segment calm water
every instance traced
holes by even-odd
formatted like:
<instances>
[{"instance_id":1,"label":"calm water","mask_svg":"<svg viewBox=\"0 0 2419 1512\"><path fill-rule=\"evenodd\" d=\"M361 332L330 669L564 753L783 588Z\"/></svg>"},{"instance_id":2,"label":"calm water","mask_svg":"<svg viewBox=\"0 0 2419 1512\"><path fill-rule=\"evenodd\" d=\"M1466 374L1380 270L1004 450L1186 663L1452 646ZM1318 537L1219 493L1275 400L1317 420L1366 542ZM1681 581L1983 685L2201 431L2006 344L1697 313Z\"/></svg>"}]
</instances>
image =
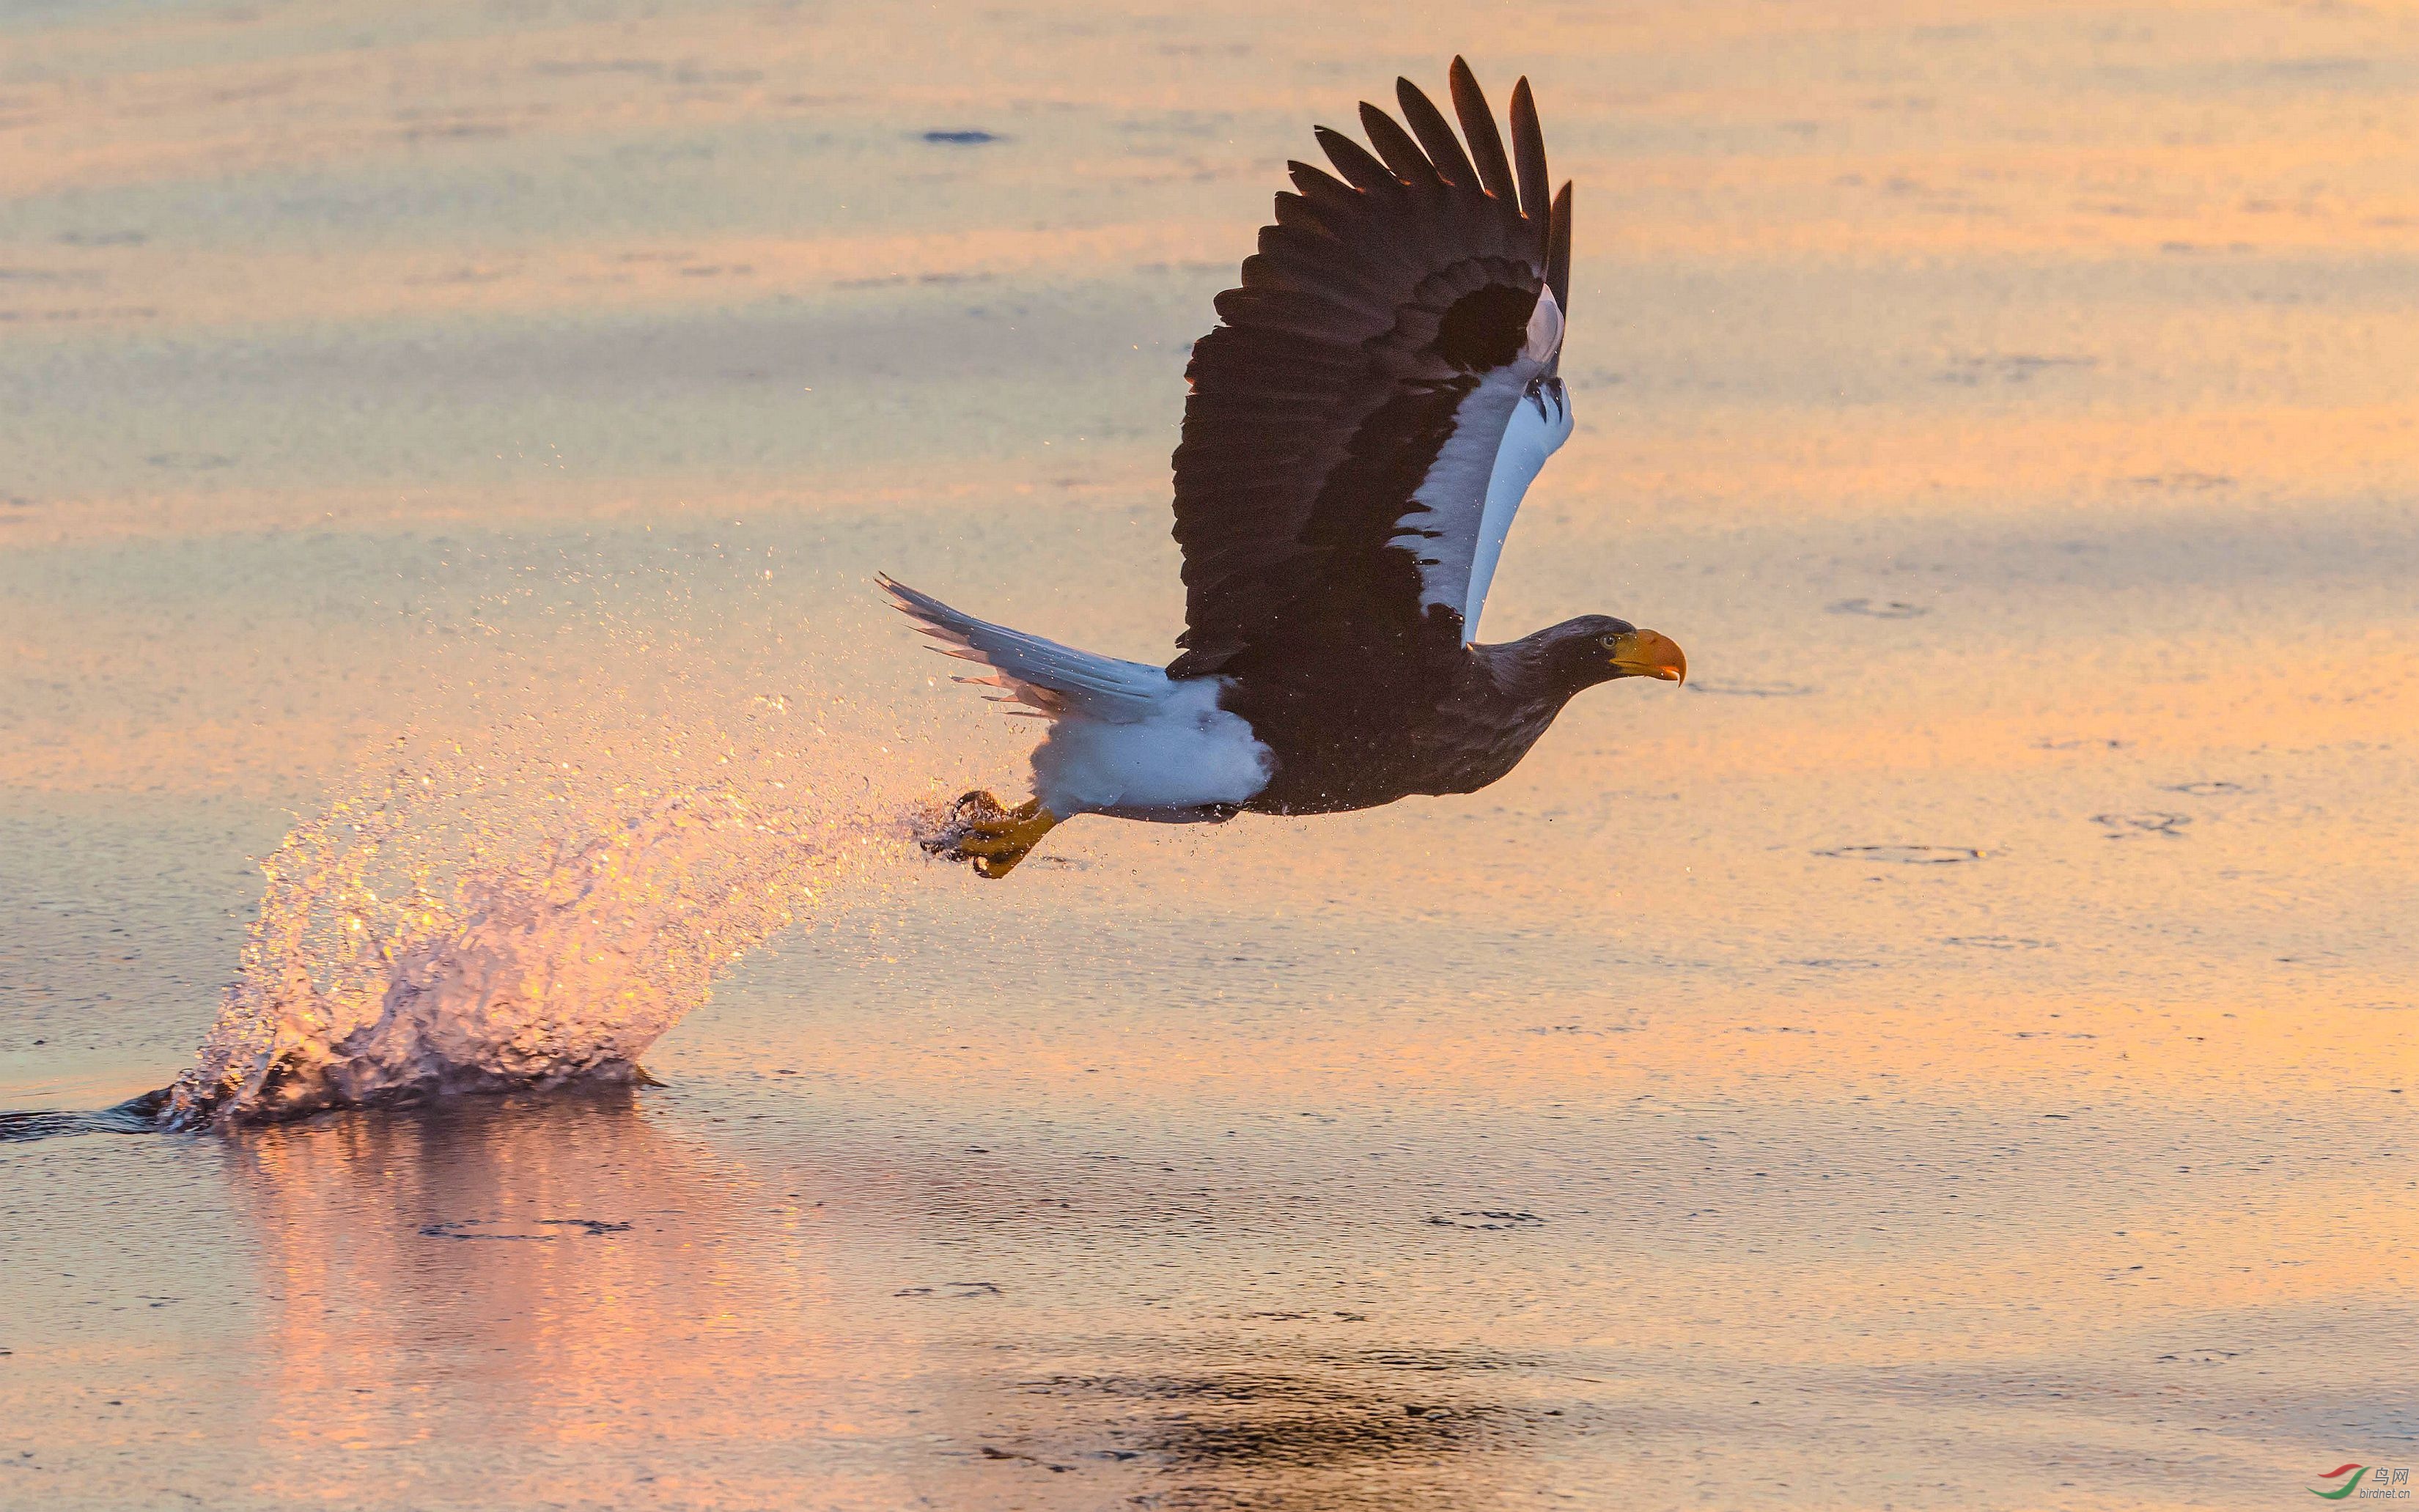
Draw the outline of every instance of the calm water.
<instances>
[{"instance_id":1,"label":"calm water","mask_svg":"<svg viewBox=\"0 0 2419 1512\"><path fill-rule=\"evenodd\" d=\"M2407 6L1702 5L1505 11L661 4L49 3L0 22L0 1109L92 1109L169 1081L209 1030L289 829L347 844L377 795L413 875L533 877L669 793L738 794L815 839L793 854L743 826L651 852L548 960L606 962L573 1014L636 981L684 1004L648 908L743 890L797 917L681 958L719 982L645 1058L657 1086L326 1118L223 1136L72 1134L0 1145L0 1507L2288 1507L2339 1463L2416 1467L2419 702L2419 16ZM1016 774L1032 732L955 687L867 586L882 568L974 610L1105 652L1159 659L1181 618L1164 499L1185 354L1310 127L1465 50L1498 96L1525 69L1580 211L1569 372L1582 426L1533 493L1488 607L1492 638L1600 609L1673 634L1698 682L1585 695L1512 778L1474 797L1201 831L1078 822L1002 884L922 863L899 838L908 807Z\"/></svg>"}]
</instances>

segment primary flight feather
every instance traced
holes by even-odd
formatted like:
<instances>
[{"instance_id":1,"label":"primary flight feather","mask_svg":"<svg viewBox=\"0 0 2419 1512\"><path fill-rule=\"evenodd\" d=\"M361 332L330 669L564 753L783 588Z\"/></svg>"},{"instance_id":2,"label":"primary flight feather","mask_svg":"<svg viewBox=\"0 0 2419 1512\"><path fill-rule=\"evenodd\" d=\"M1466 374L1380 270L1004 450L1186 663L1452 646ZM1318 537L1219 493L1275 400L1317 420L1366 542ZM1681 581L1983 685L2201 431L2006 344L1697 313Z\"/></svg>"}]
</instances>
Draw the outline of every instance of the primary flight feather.
<instances>
[{"instance_id":1,"label":"primary flight feather","mask_svg":"<svg viewBox=\"0 0 2419 1512\"><path fill-rule=\"evenodd\" d=\"M1099 656L978 620L884 576L876 581L943 651L989 668L988 682L1052 723L1033 760L1033 798L1010 810L985 793L967 794L926 847L1003 876L1055 825L1081 812L1163 822L1219 822L1245 810L1301 814L1375 807L1410 795L1473 792L1511 771L1577 691L1617 677L1685 678L1683 653L1666 637L1606 615L1584 616L1503 644L1474 640L1500 552L1526 487L1573 427L1559 364L1569 307L1571 186L1550 196L1542 133L1525 78L1510 100L1510 156L1470 69L1456 57L1449 92L1461 134L1414 85L1396 81L1401 121L1364 102L1359 114L1369 147L1321 127L1316 133L1334 173L1298 162L1238 285L1216 298L1220 324L1194 347L1182 438L1174 455L1176 537L1182 549L1188 623L1165 669Z\"/></svg>"}]
</instances>

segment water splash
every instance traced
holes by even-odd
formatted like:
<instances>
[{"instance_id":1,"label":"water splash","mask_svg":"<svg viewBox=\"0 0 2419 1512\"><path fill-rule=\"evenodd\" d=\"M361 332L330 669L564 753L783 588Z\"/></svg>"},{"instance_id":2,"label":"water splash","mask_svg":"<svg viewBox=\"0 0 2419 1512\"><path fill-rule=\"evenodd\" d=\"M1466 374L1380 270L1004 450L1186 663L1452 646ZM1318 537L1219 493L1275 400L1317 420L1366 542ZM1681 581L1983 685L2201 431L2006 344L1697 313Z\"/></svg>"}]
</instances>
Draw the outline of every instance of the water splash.
<instances>
[{"instance_id":1,"label":"water splash","mask_svg":"<svg viewBox=\"0 0 2419 1512\"><path fill-rule=\"evenodd\" d=\"M718 973L799 919L799 910L857 864L870 834L810 810L757 804L733 788L648 795L584 833L513 862L470 866L441 885L428 863L425 806L401 782L376 803L344 803L296 829L265 866L269 887L217 1019L193 1065L170 1088L162 1121L173 1128L278 1119L330 1107L638 1076L638 1057L682 1016L704 1002Z\"/></svg>"},{"instance_id":2,"label":"water splash","mask_svg":"<svg viewBox=\"0 0 2419 1512\"><path fill-rule=\"evenodd\" d=\"M458 617L468 634L421 642L436 683L408 727L321 814L298 824L263 867L268 884L197 1060L151 1103L162 1126L188 1129L275 1120L338 1106L424 1101L455 1093L641 1079L638 1058L683 1016L706 1002L717 976L781 933L844 905L838 896L886 862L911 856L909 811L928 797L890 701L855 702L838 691L888 681L848 661L861 637L814 637L819 671L807 674L783 640L800 622L714 625L711 641L667 625L685 609L649 597L645 579L569 577L534 622L506 633L476 614Z\"/></svg>"}]
</instances>

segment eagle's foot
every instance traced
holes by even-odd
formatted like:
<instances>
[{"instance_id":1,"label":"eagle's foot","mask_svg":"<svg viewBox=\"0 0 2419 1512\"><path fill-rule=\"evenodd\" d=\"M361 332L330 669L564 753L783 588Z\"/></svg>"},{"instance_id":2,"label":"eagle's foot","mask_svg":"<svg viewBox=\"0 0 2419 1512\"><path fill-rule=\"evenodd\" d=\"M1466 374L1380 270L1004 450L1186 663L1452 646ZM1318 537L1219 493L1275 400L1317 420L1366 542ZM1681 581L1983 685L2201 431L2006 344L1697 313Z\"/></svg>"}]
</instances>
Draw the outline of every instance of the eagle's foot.
<instances>
[{"instance_id":1,"label":"eagle's foot","mask_svg":"<svg viewBox=\"0 0 2419 1512\"><path fill-rule=\"evenodd\" d=\"M1005 876L1060 822L1036 799L1008 810L988 791L976 790L960 797L941 828L918 841L927 852L946 859L969 861L978 874L990 879Z\"/></svg>"}]
</instances>

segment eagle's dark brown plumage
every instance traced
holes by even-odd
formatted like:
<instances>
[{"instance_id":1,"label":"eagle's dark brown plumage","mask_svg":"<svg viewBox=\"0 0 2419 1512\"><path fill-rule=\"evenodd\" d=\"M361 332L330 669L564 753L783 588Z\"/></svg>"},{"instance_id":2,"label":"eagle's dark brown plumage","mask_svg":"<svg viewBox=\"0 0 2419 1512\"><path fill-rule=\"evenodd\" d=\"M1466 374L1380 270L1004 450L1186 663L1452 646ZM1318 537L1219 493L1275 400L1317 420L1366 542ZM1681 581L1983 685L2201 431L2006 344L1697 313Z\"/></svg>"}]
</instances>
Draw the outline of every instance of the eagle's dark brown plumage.
<instances>
[{"instance_id":1,"label":"eagle's dark brown plumage","mask_svg":"<svg viewBox=\"0 0 2419 1512\"><path fill-rule=\"evenodd\" d=\"M1500 547L1527 484L1572 427L1558 362L1570 301L1571 187L1551 195L1541 130L1526 79L1511 96L1509 154L1468 65L1456 57L1449 78L1461 135L1409 80L1395 87L1402 121L1365 102L1359 113L1370 147L1318 128L1333 174L1298 162L1238 285L1216 297L1221 324L1194 346L1181 442L1174 455L1176 536L1183 551L1188 624L1165 670L1102 657L981 622L884 579L885 590L951 654L987 665L991 682L1055 721L1035 759L1036 799L1016 811L972 794L934 845L1003 873L1055 822L1080 811L1162 820L1221 820L1244 808L1277 812L1331 811L1485 786L1512 769L1577 690L1617 676L1681 677L1678 647L1620 620L1590 615L1502 646L1472 643Z\"/></svg>"}]
</instances>

